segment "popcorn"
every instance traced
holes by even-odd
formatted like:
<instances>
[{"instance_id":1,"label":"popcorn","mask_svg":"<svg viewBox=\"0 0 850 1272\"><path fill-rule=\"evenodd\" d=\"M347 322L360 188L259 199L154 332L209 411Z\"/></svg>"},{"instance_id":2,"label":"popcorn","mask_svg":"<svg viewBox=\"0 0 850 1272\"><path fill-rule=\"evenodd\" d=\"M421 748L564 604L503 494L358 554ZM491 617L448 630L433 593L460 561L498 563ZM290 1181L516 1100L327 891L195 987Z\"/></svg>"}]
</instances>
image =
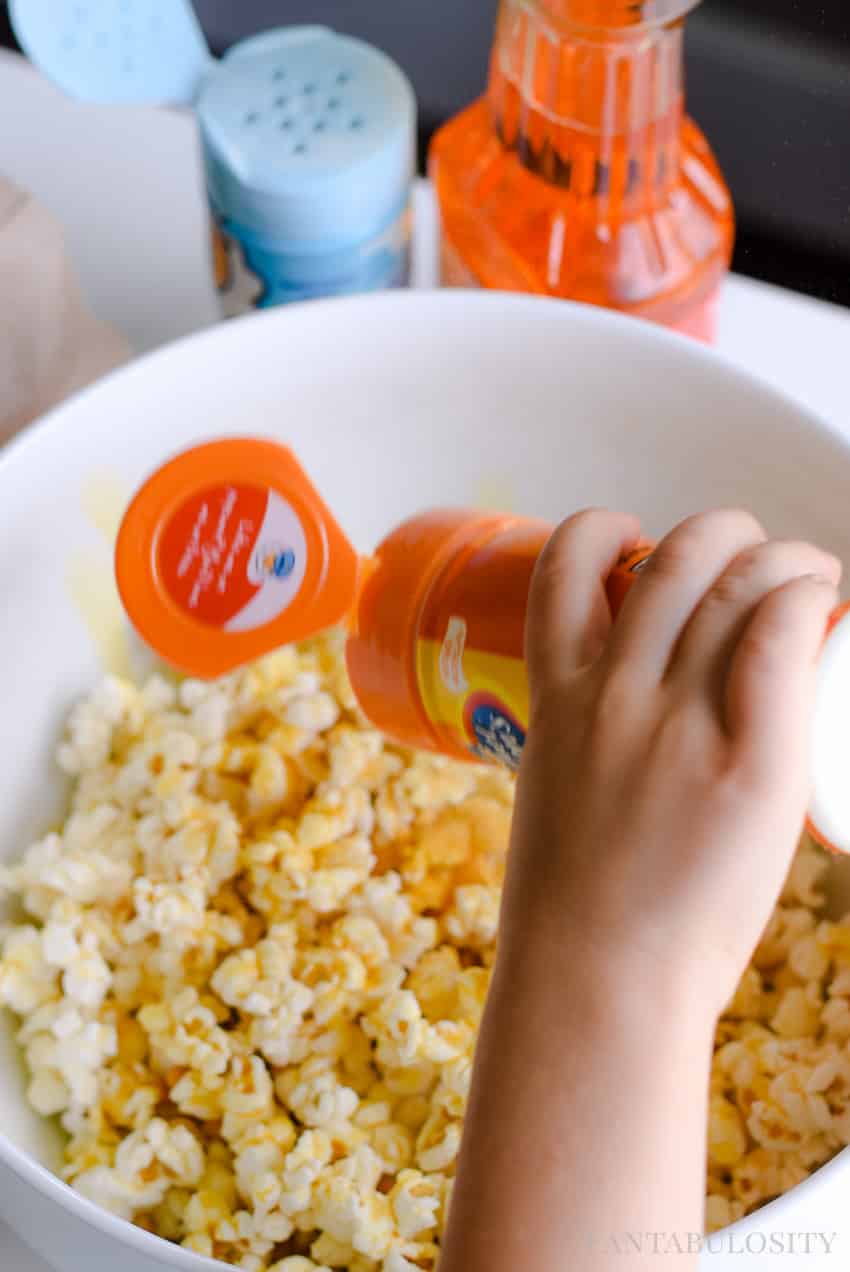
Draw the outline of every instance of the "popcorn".
<instances>
[{"instance_id":1,"label":"popcorn","mask_svg":"<svg viewBox=\"0 0 850 1272\"><path fill-rule=\"evenodd\" d=\"M142 1008L137 1018L149 1038L156 1067L163 1072L175 1067L197 1070L207 1078L217 1076L226 1072L231 1056L231 1039L219 1026L214 1013L209 1006L203 1005L196 989L188 988L169 1001L153 1003Z\"/></svg>"},{"instance_id":2,"label":"popcorn","mask_svg":"<svg viewBox=\"0 0 850 1272\"><path fill-rule=\"evenodd\" d=\"M273 1264L267 1272L331 1272L328 1267L318 1265L308 1258L301 1256L291 1256Z\"/></svg>"},{"instance_id":3,"label":"popcorn","mask_svg":"<svg viewBox=\"0 0 850 1272\"><path fill-rule=\"evenodd\" d=\"M714 1095L710 1103L708 1151L710 1165L717 1167L732 1167L745 1155L747 1147L747 1136L740 1114L736 1107L720 1095Z\"/></svg>"},{"instance_id":4,"label":"popcorn","mask_svg":"<svg viewBox=\"0 0 850 1272\"><path fill-rule=\"evenodd\" d=\"M358 1253L375 1260L383 1259L393 1241L393 1223L389 1200L375 1189L381 1165L377 1163L378 1175L368 1188L338 1165L322 1173L315 1186L312 1211L316 1225L336 1241L349 1247L352 1253Z\"/></svg>"},{"instance_id":5,"label":"popcorn","mask_svg":"<svg viewBox=\"0 0 850 1272\"><path fill-rule=\"evenodd\" d=\"M168 943L186 948L199 938L205 925L207 897L203 879L196 873L178 881L155 881L145 877L135 880L133 887L133 902L136 916L124 929L124 938L132 944L142 942L150 936L167 937Z\"/></svg>"},{"instance_id":6,"label":"popcorn","mask_svg":"<svg viewBox=\"0 0 850 1272\"><path fill-rule=\"evenodd\" d=\"M461 964L458 952L452 946L443 945L436 949L425 953L413 969L408 979L408 987L415 995L423 1014L428 1021L434 1023L440 1020L453 1018L458 1008L458 994Z\"/></svg>"},{"instance_id":7,"label":"popcorn","mask_svg":"<svg viewBox=\"0 0 850 1272\"><path fill-rule=\"evenodd\" d=\"M282 1192L280 1207L284 1213L295 1216L310 1212L314 1185L324 1169L330 1162L333 1155L333 1148L330 1138L322 1132L308 1131L302 1133L295 1146L286 1157L282 1177Z\"/></svg>"},{"instance_id":8,"label":"popcorn","mask_svg":"<svg viewBox=\"0 0 850 1272\"><path fill-rule=\"evenodd\" d=\"M390 1251L382 1265L382 1272L421 1272L422 1263L418 1261L414 1263L407 1258L401 1249L397 1248Z\"/></svg>"},{"instance_id":9,"label":"popcorn","mask_svg":"<svg viewBox=\"0 0 850 1272\"><path fill-rule=\"evenodd\" d=\"M110 969L98 950L96 939L92 933L84 933L73 949L64 950L57 962L56 954L52 957L48 945L48 939L45 935L45 952L49 960L56 965L64 967L62 979L62 989L66 998L82 1007L95 1010L102 1004L110 985L112 977Z\"/></svg>"},{"instance_id":10,"label":"popcorn","mask_svg":"<svg viewBox=\"0 0 850 1272\"><path fill-rule=\"evenodd\" d=\"M338 721L340 714L340 707L332 696L325 692L317 692L311 695L306 694L292 699L287 705L283 714L286 722L300 729L314 733L323 733L329 731Z\"/></svg>"},{"instance_id":11,"label":"popcorn","mask_svg":"<svg viewBox=\"0 0 850 1272\"><path fill-rule=\"evenodd\" d=\"M127 683L111 676L106 678L90 698L73 709L69 721L67 741L60 746L58 756L60 765L68 775L77 775L103 767L110 758L115 735L120 726L136 721L143 706L137 691Z\"/></svg>"},{"instance_id":12,"label":"popcorn","mask_svg":"<svg viewBox=\"0 0 850 1272\"><path fill-rule=\"evenodd\" d=\"M794 1038L815 1036L819 1030L821 1004L817 1001L813 1001L811 994L801 987L793 987L786 990L771 1021L772 1029L781 1037Z\"/></svg>"},{"instance_id":13,"label":"popcorn","mask_svg":"<svg viewBox=\"0 0 850 1272\"><path fill-rule=\"evenodd\" d=\"M483 948L495 944L499 915L500 896L497 890L483 885L467 885L456 889L453 905L445 920L446 928L450 938L460 946L475 948Z\"/></svg>"},{"instance_id":14,"label":"popcorn","mask_svg":"<svg viewBox=\"0 0 850 1272\"><path fill-rule=\"evenodd\" d=\"M70 1101L70 1095L68 1086L59 1073L46 1067L39 1070L32 1079L27 1090L27 1097L33 1109L44 1116L52 1116L67 1109Z\"/></svg>"},{"instance_id":15,"label":"popcorn","mask_svg":"<svg viewBox=\"0 0 850 1272\"><path fill-rule=\"evenodd\" d=\"M197 1138L183 1125L170 1126L161 1119L153 1119L145 1130L133 1132L124 1138L117 1148L113 1167L99 1166L76 1176L73 1186L85 1196L124 1218L132 1218L140 1211L148 1210L160 1204L173 1183L190 1189L200 1181L204 1168L204 1152Z\"/></svg>"},{"instance_id":16,"label":"popcorn","mask_svg":"<svg viewBox=\"0 0 850 1272\"><path fill-rule=\"evenodd\" d=\"M412 1163L414 1151L414 1137L411 1130L396 1121L387 1121L375 1127L369 1132L370 1144L381 1160L388 1174L395 1175L404 1168Z\"/></svg>"},{"instance_id":17,"label":"popcorn","mask_svg":"<svg viewBox=\"0 0 850 1272\"><path fill-rule=\"evenodd\" d=\"M471 1057L467 1052L446 1063L442 1069L440 1082L433 1098L434 1104L441 1108L449 1117L460 1119L464 1116L471 1083L472 1071Z\"/></svg>"},{"instance_id":18,"label":"popcorn","mask_svg":"<svg viewBox=\"0 0 850 1272\"><path fill-rule=\"evenodd\" d=\"M359 1098L356 1092L339 1081L333 1070L333 1065L324 1057L314 1057L298 1069L292 1070L277 1081L276 1090L279 1097L294 1114L301 1124L310 1127L325 1127L347 1122L358 1108Z\"/></svg>"},{"instance_id":19,"label":"popcorn","mask_svg":"<svg viewBox=\"0 0 850 1272\"><path fill-rule=\"evenodd\" d=\"M406 1240L436 1231L442 1199L442 1187L438 1176L429 1176L415 1170L405 1170L398 1175L395 1186L390 1194L390 1203L395 1217L397 1232Z\"/></svg>"},{"instance_id":20,"label":"popcorn","mask_svg":"<svg viewBox=\"0 0 850 1272\"><path fill-rule=\"evenodd\" d=\"M457 1122L450 1121L442 1110L436 1109L421 1130L416 1145L416 1163L422 1171L428 1173L444 1172L454 1165L459 1152L461 1140L461 1125Z\"/></svg>"},{"instance_id":21,"label":"popcorn","mask_svg":"<svg viewBox=\"0 0 850 1272\"><path fill-rule=\"evenodd\" d=\"M788 965L791 971L802 981L820 981L825 977L829 969L830 957L818 939L817 933L809 933L793 944L789 952Z\"/></svg>"},{"instance_id":22,"label":"popcorn","mask_svg":"<svg viewBox=\"0 0 850 1272\"><path fill-rule=\"evenodd\" d=\"M29 1092L30 1101L38 1112L47 1113L46 1107L39 1107L41 1100L50 1105L50 1113L85 1110L98 1099L98 1076L107 1062L117 1054L117 1035L114 1026L86 1018L70 999L43 1005L28 1018L18 1034L33 1080Z\"/></svg>"},{"instance_id":23,"label":"popcorn","mask_svg":"<svg viewBox=\"0 0 850 1272\"><path fill-rule=\"evenodd\" d=\"M256 1272L436 1272L468 1102L474 1050L492 974L514 788L508 773L402 751L364 722L347 683L338 633L275 654L214 684L153 677L142 688L111 678L73 710L58 759L73 781L67 821L0 872L0 888L18 902L25 919L6 925L0 937L0 1004L17 1014L32 1107L45 1116L59 1116L67 1137L64 1178L93 1201L190 1251ZM789 873L779 904L718 1027L710 1090L705 1227L714 1232L801 1181L850 1140L850 919L835 923L821 914L825 855L804 839Z\"/></svg>"},{"instance_id":24,"label":"popcorn","mask_svg":"<svg viewBox=\"0 0 850 1272\"><path fill-rule=\"evenodd\" d=\"M262 1058L256 1055L233 1056L222 1088L220 1104L223 1111L222 1134L227 1143L233 1145L260 1120L273 1116L275 1112L274 1090L272 1078Z\"/></svg>"},{"instance_id":25,"label":"popcorn","mask_svg":"<svg viewBox=\"0 0 850 1272\"><path fill-rule=\"evenodd\" d=\"M59 995L57 970L46 956L42 934L30 924L10 929L3 940L0 964L0 1005L7 1007L20 1016L26 1017Z\"/></svg>"},{"instance_id":26,"label":"popcorn","mask_svg":"<svg viewBox=\"0 0 850 1272\"><path fill-rule=\"evenodd\" d=\"M706 1233L710 1235L738 1221L745 1213L744 1203L732 1201L724 1196L713 1194L709 1194L706 1199L704 1224Z\"/></svg>"},{"instance_id":27,"label":"popcorn","mask_svg":"<svg viewBox=\"0 0 850 1272\"><path fill-rule=\"evenodd\" d=\"M322 1232L320 1236L310 1245L310 1256L324 1266L341 1269L348 1269L353 1261L358 1258L352 1246L347 1243L338 1241L326 1232Z\"/></svg>"},{"instance_id":28,"label":"popcorn","mask_svg":"<svg viewBox=\"0 0 850 1272\"><path fill-rule=\"evenodd\" d=\"M396 990L385 997L363 1020L364 1033L376 1042L376 1056L378 1063L388 1067L403 1068L414 1063L421 1055L425 1033L425 1025L417 997L409 990Z\"/></svg>"}]
</instances>

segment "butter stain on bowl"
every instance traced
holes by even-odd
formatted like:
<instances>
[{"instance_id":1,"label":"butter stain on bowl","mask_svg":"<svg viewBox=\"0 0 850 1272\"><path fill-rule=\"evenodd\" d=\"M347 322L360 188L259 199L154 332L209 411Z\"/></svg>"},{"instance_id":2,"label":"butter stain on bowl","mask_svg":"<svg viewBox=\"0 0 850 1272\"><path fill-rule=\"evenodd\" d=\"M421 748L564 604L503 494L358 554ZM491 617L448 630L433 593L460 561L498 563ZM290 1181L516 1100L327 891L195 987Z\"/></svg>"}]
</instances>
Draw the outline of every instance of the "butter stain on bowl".
<instances>
[{"instance_id":1,"label":"butter stain on bowl","mask_svg":"<svg viewBox=\"0 0 850 1272\"><path fill-rule=\"evenodd\" d=\"M66 574L66 586L71 602L88 631L105 673L125 678L136 678L139 658L120 599L114 577L113 555L116 537L130 494L119 478L110 473L100 473L89 478L80 493L81 506L87 519L98 533L101 543L77 552L69 559Z\"/></svg>"},{"instance_id":2,"label":"butter stain on bowl","mask_svg":"<svg viewBox=\"0 0 850 1272\"><path fill-rule=\"evenodd\" d=\"M515 494L511 481L507 476L499 474L489 474L481 478L476 484L473 497L473 503L476 508L491 512L509 513L513 511L516 503Z\"/></svg>"}]
</instances>

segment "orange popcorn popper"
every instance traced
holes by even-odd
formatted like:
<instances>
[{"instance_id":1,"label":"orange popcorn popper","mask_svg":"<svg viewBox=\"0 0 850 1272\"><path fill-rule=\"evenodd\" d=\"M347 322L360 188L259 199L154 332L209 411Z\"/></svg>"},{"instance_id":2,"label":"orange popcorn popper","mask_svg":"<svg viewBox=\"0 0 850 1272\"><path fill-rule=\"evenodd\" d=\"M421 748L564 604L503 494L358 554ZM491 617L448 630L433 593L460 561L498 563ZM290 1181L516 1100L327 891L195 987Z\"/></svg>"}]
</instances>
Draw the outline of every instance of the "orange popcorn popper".
<instances>
[{"instance_id":1,"label":"orange popcorn popper","mask_svg":"<svg viewBox=\"0 0 850 1272\"><path fill-rule=\"evenodd\" d=\"M368 558L360 558L289 449L270 441L231 439L198 446L174 458L150 478L134 499L120 528L115 568L122 601L137 632L161 658L184 673L208 679L224 674L280 647L341 623L347 630L346 659L352 687L364 712L376 727L404 744L460 758L500 762L517 769L524 744L528 719L528 694L524 658L525 615L533 568L554 527L538 519L447 509L427 511L399 525ZM831 851L850 852L850 785L842 742L850 695L850 606L843 606L830 622L821 659L812 746L812 796L808 829ZM608 597L615 617L654 546L646 544L615 568L608 582Z\"/></svg>"}]
</instances>

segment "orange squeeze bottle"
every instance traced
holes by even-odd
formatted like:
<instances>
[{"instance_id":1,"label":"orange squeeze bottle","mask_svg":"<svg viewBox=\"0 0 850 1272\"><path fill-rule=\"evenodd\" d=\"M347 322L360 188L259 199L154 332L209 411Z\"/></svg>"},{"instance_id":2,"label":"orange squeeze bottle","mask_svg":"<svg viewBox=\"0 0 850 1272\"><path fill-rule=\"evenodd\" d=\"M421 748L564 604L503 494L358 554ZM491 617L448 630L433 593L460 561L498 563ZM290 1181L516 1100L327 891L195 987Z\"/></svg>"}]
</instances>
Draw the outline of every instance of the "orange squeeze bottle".
<instances>
[{"instance_id":1,"label":"orange squeeze bottle","mask_svg":"<svg viewBox=\"0 0 850 1272\"><path fill-rule=\"evenodd\" d=\"M595 304L655 321L711 343L714 338L719 287L731 261L735 222L729 192L704 136L684 112L683 71L684 17L700 0L501 0L487 94L444 126L432 142L430 164L442 218L442 282L446 284L538 293Z\"/></svg>"},{"instance_id":2,"label":"orange squeeze bottle","mask_svg":"<svg viewBox=\"0 0 850 1272\"><path fill-rule=\"evenodd\" d=\"M543 520L460 509L427 510L396 527L367 559L359 557L291 452L275 442L235 439L201 445L174 458L150 478L133 500L120 529L116 551L116 582L129 617L142 638L165 660L187 674L213 679L281 646L339 624L347 626L346 659L353 690L366 716L382 731L409 747L518 767L528 728L528 690L524 654L526 610L534 567L554 527ZM810 818L811 832L827 846L850 853L850 795L843 760L850 689L850 606L837 611L825 640L813 751L814 793ZM646 543L618 565L607 581L608 598L615 617L654 548Z\"/></svg>"}]
</instances>

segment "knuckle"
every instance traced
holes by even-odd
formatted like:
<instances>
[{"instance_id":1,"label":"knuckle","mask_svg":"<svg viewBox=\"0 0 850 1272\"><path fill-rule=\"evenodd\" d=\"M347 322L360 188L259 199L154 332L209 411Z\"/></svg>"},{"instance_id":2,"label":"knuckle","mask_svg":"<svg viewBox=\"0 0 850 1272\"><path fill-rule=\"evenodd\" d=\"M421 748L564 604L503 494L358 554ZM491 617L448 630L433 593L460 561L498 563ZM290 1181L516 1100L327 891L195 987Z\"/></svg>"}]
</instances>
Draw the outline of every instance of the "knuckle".
<instances>
[{"instance_id":1,"label":"knuckle","mask_svg":"<svg viewBox=\"0 0 850 1272\"><path fill-rule=\"evenodd\" d=\"M804 572L812 573L829 568L828 557L813 546L802 542L777 540L753 545L741 550L708 592L706 599L708 603L737 603L750 597L754 587L760 582L764 591L792 582Z\"/></svg>"},{"instance_id":2,"label":"knuckle","mask_svg":"<svg viewBox=\"0 0 850 1272\"><path fill-rule=\"evenodd\" d=\"M747 599L752 593L754 580L761 576L768 580L775 573L777 565L781 559L780 545L773 542L755 544L741 550L725 570L715 581L709 590L705 599L707 604L736 604Z\"/></svg>"},{"instance_id":3,"label":"knuckle","mask_svg":"<svg viewBox=\"0 0 850 1272\"><path fill-rule=\"evenodd\" d=\"M766 542L753 545L743 549L736 555L727 570L724 577L730 577L734 579L745 578L773 559L780 555L779 546L776 542Z\"/></svg>"},{"instance_id":4,"label":"knuckle","mask_svg":"<svg viewBox=\"0 0 850 1272\"><path fill-rule=\"evenodd\" d=\"M655 580L665 580L682 576L692 570L694 561L701 553L699 534L689 528L682 527L678 533L663 541L647 562L644 575Z\"/></svg>"},{"instance_id":5,"label":"knuckle","mask_svg":"<svg viewBox=\"0 0 850 1272\"><path fill-rule=\"evenodd\" d=\"M541 556L542 560L556 556L571 546L574 541L584 537L607 519L611 514L604 509L596 507L589 507L576 512L559 524L545 546Z\"/></svg>"},{"instance_id":6,"label":"knuckle","mask_svg":"<svg viewBox=\"0 0 850 1272\"><path fill-rule=\"evenodd\" d=\"M574 513L562 523L562 528L567 529L577 529L586 527L594 524L601 518L607 515L606 511L602 507L589 506Z\"/></svg>"},{"instance_id":7,"label":"knuckle","mask_svg":"<svg viewBox=\"0 0 850 1272\"><path fill-rule=\"evenodd\" d=\"M558 571L564 558L570 556L577 525L588 513L578 513L559 524L546 542L536 564L535 574L538 579L550 577L552 573Z\"/></svg>"},{"instance_id":8,"label":"knuckle","mask_svg":"<svg viewBox=\"0 0 850 1272\"><path fill-rule=\"evenodd\" d=\"M729 538L738 537L745 539L763 541L766 537L763 526L751 512L742 508L729 507L696 514L683 523L683 527L690 529L698 535L701 541L715 539L719 537Z\"/></svg>"},{"instance_id":9,"label":"knuckle","mask_svg":"<svg viewBox=\"0 0 850 1272\"><path fill-rule=\"evenodd\" d=\"M812 569L829 562L828 555L809 543L792 540L772 540L744 550L736 557L731 569L744 573L749 573L759 570L792 577L798 569Z\"/></svg>"},{"instance_id":10,"label":"knuckle","mask_svg":"<svg viewBox=\"0 0 850 1272\"><path fill-rule=\"evenodd\" d=\"M766 539L766 533L760 521L747 509L732 507L701 515L705 521L708 532L714 534L722 530L731 535L735 534L745 537L763 541Z\"/></svg>"},{"instance_id":11,"label":"knuckle","mask_svg":"<svg viewBox=\"0 0 850 1272\"><path fill-rule=\"evenodd\" d=\"M763 620L756 629L751 629L744 632L739 641L738 652L744 658L750 671L763 676L779 675L787 663L786 652L785 630L783 625L772 620Z\"/></svg>"},{"instance_id":12,"label":"knuckle","mask_svg":"<svg viewBox=\"0 0 850 1272\"><path fill-rule=\"evenodd\" d=\"M751 513L737 509L726 509L695 515L682 522L662 543L656 551L648 568L663 576L676 575L692 568L694 561L700 559L711 546L721 540L746 542L755 540L757 544L764 541L765 533L761 525Z\"/></svg>"},{"instance_id":13,"label":"knuckle","mask_svg":"<svg viewBox=\"0 0 850 1272\"><path fill-rule=\"evenodd\" d=\"M544 546L535 567L533 581L533 589L546 589L561 584L572 565L582 554L582 546L589 539L593 539L598 528L605 524L612 514L603 508L589 507L573 514L557 527Z\"/></svg>"},{"instance_id":14,"label":"knuckle","mask_svg":"<svg viewBox=\"0 0 850 1272\"><path fill-rule=\"evenodd\" d=\"M727 606L737 606L747 595L747 581L749 573L749 569L730 569L718 578L705 595L702 606L712 611L716 608L723 608Z\"/></svg>"}]
</instances>

